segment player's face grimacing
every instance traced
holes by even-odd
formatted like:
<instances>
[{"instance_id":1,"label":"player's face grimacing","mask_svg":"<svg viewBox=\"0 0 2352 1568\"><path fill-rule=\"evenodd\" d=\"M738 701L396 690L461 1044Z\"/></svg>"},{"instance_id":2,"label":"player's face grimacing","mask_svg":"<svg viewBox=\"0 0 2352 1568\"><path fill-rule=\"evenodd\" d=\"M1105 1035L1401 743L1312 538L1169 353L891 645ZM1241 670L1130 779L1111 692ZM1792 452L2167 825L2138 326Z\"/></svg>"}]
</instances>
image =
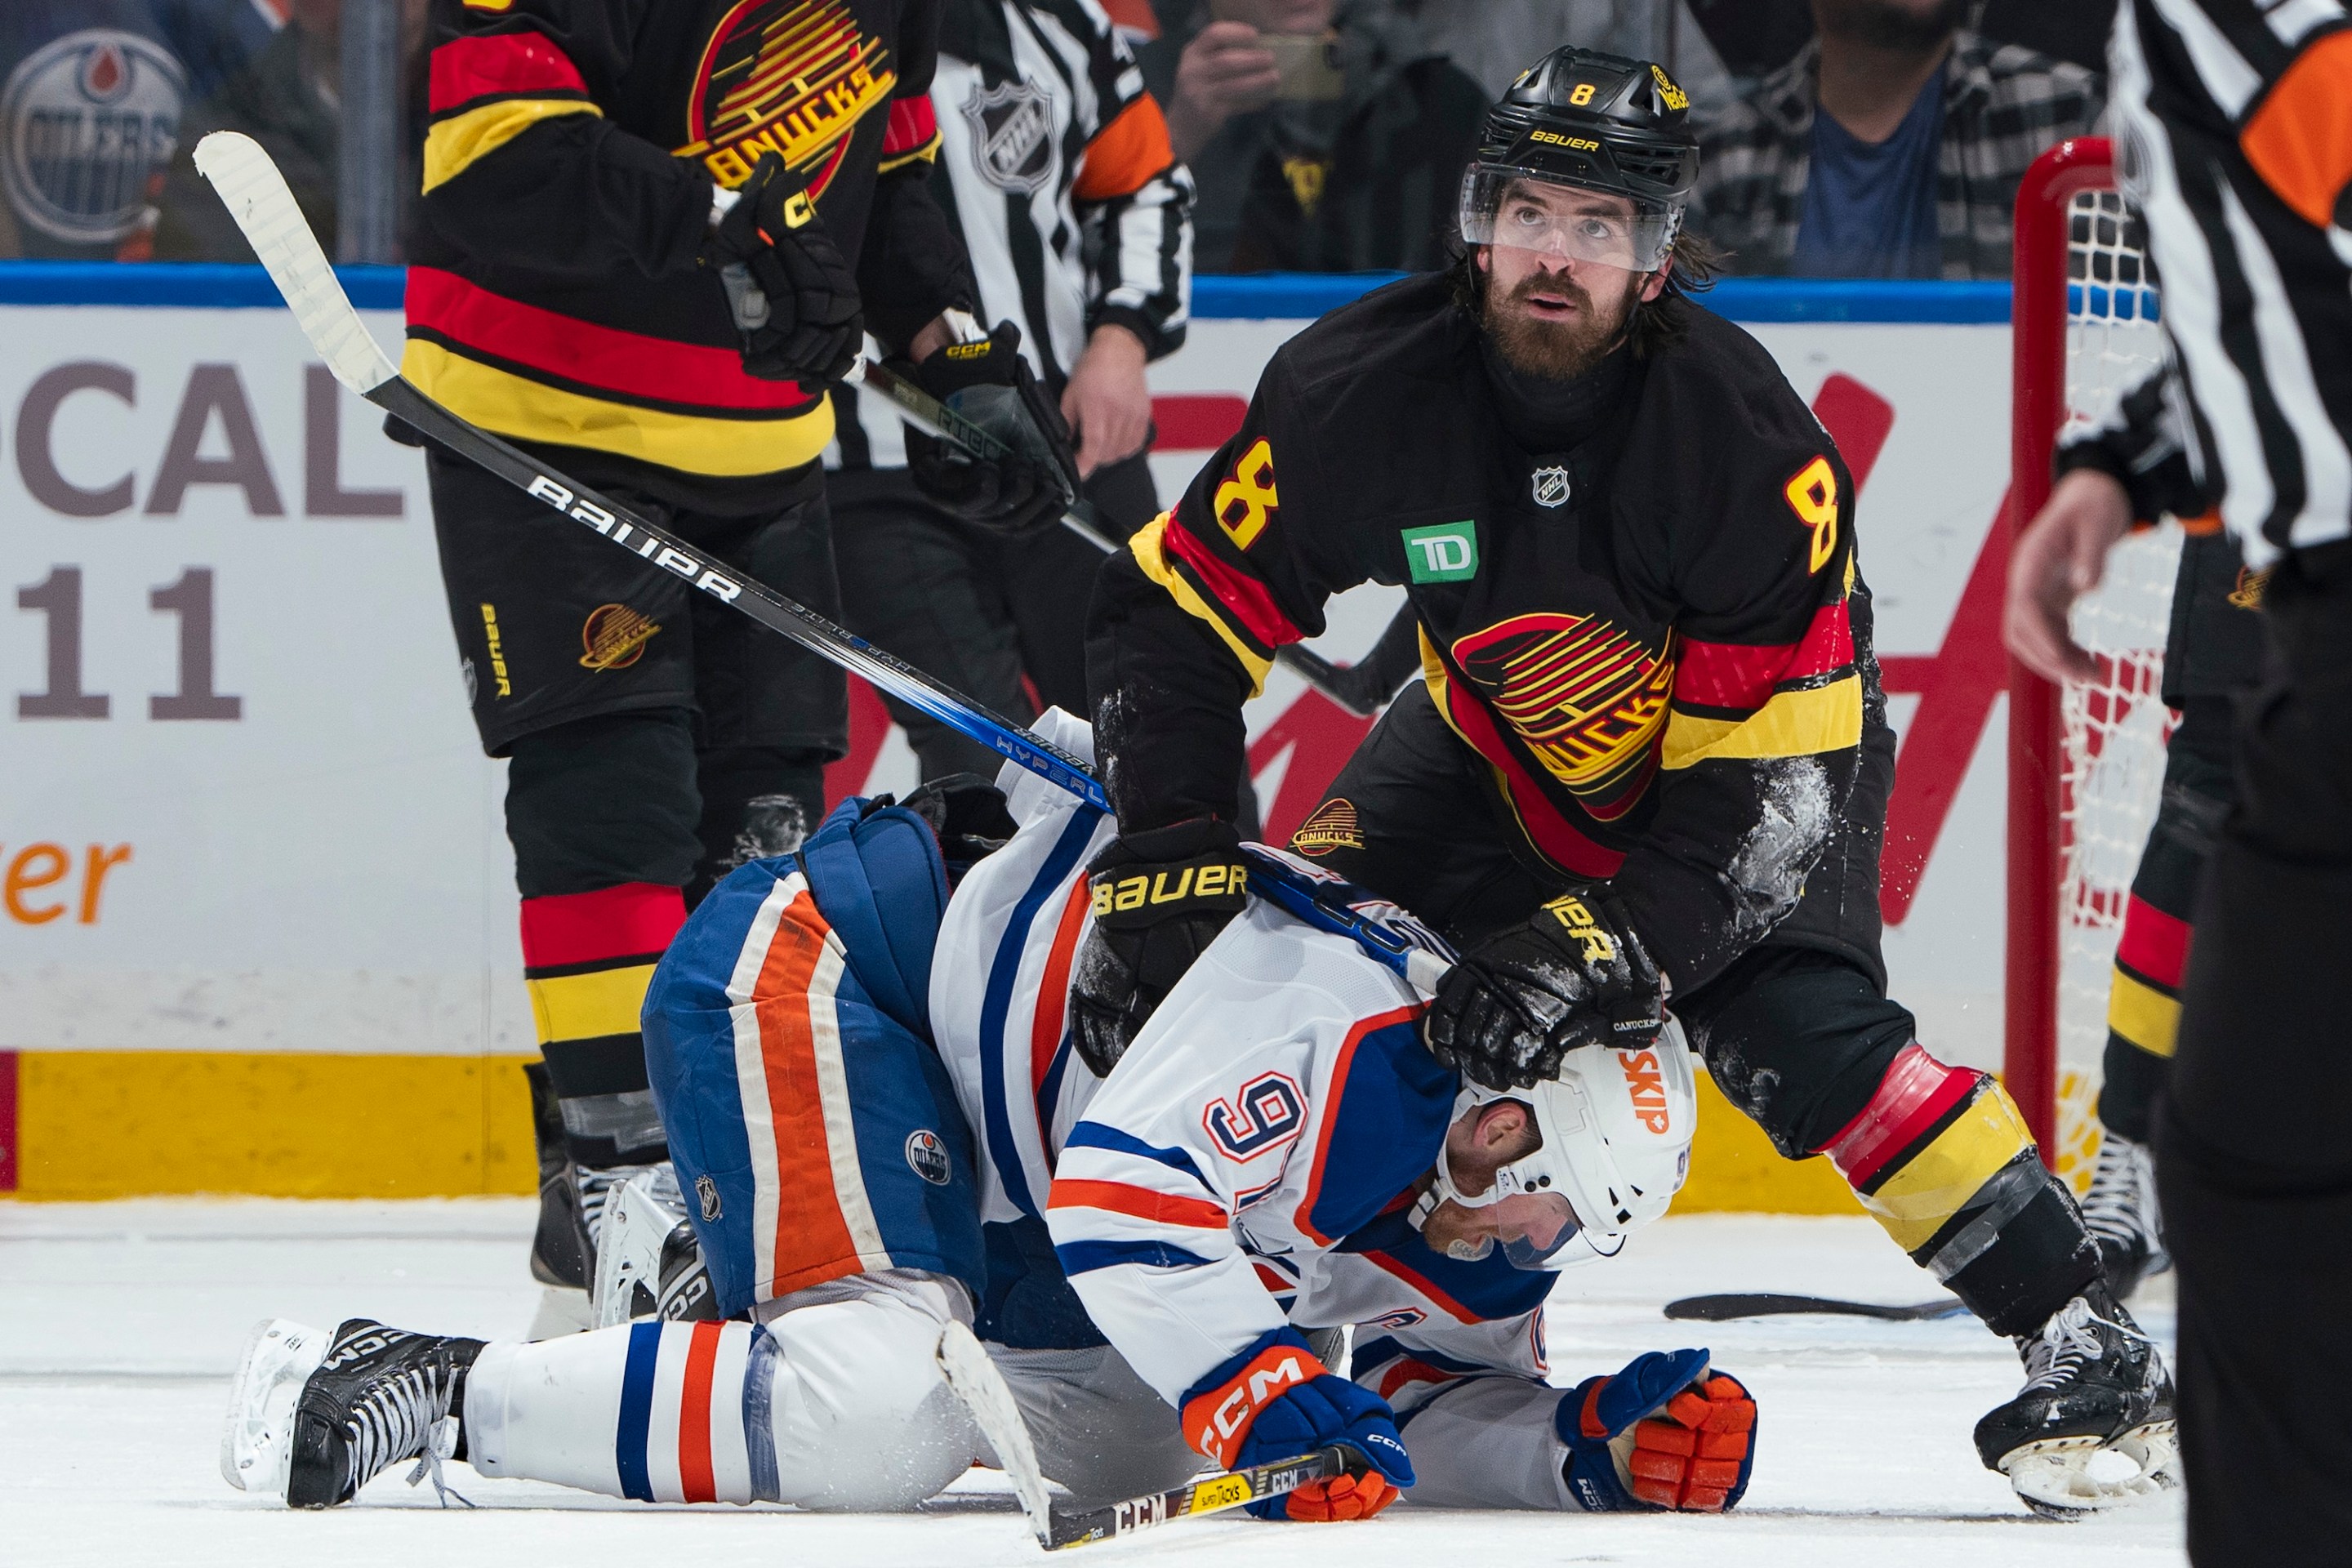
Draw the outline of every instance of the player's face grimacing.
<instances>
[{"instance_id":1,"label":"player's face grimacing","mask_svg":"<svg viewBox=\"0 0 2352 1568\"><path fill-rule=\"evenodd\" d=\"M1568 380L1589 370L1622 340L1635 305L1659 296L1666 271L1635 271L1632 266L1638 245L1634 205L1625 197L1532 179L1513 180L1496 206L1490 243L1476 251L1476 264L1486 278L1482 321L1507 363L1524 374Z\"/></svg>"},{"instance_id":2,"label":"player's face grimacing","mask_svg":"<svg viewBox=\"0 0 2352 1568\"><path fill-rule=\"evenodd\" d=\"M1540 1268L1577 1229L1578 1219L1568 1199L1559 1193L1517 1193L1475 1205L1449 1199L1437 1203L1421 1220L1423 1237L1433 1248L1460 1261L1477 1261L1500 1244L1516 1267ZM1473 1200L1489 1193L1500 1170L1538 1152L1543 1142L1527 1108L1510 1100L1483 1105L1457 1119L1446 1135L1445 1163L1455 1188Z\"/></svg>"}]
</instances>

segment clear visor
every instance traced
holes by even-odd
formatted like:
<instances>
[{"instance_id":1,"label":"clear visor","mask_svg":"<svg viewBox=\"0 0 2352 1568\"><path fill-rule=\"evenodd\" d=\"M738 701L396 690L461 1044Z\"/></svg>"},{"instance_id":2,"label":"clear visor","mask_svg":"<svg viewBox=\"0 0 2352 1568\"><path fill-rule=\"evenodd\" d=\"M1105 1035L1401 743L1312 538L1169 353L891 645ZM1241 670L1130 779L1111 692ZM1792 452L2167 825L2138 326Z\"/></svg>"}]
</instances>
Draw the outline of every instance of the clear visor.
<instances>
[{"instance_id":1,"label":"clear visor","mask_svg":"<svg viewBox=\"0 0 2352 1568\"><path fill-rule=\"evenodd\" d=\"M1549 1268L1578 1234L1579 1225L1573 1207L1563 1194L1554 1192L1515 1194L1467 1208L1464 1220L1446 1228L1467 1233L1449 1235L1444 1251L1458 1261L1478 1261L1500 1246L1512 1267L1530 1271Z\"/></svg>"},{"instance_id":2,"label":"clear visor","mask_svg":"<svg viewBox=\"0 0 2352 1568\"><path fill-rule=\"evenodd\" d=\"M1459 231L1467 244L1517 248L1641 272L1655 271L1664 263L1681 223L1682 205L1650 202L1562 183L1535 171L1474 166L1463 179Z\"/></svg>"}]
</instances>

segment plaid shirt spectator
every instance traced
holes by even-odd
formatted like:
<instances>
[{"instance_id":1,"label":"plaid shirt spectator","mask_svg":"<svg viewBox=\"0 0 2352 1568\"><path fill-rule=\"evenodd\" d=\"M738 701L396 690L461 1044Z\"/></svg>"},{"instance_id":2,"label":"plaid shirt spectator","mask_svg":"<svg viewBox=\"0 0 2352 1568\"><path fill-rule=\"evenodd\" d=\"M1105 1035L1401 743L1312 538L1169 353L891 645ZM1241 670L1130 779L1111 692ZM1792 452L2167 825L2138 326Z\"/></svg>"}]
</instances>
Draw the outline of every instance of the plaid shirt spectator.
<instances>
[{"instance_id":1,"label":"plaid shirt spectator","mask_svg":"<svg viewBox=\"0 0 2352 1568\"><path fill-rule=\"evenodd\" d=\"M2035 156L2060 140L2092 132L2104 109L2104 86L2098 74L1961 29L1945 67L1937 198L1943 279L2002 279L2011 277L2014 198L2023 175ZM1733 253L1731 270L1746 274L1786 274L1796 248L1810 170L1821 46L1817 39L1703 132L1700 179L1692 223L1706 237Z\"/></svg>"}]
</instances>

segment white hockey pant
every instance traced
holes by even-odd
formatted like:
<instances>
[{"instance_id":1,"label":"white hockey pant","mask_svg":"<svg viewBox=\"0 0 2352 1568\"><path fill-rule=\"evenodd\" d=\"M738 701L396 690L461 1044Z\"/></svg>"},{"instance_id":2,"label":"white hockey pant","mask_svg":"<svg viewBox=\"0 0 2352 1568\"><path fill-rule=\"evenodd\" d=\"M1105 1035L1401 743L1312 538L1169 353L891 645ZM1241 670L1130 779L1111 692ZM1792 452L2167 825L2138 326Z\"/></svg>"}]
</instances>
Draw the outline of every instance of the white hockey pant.
<instances>
[{"instance_id":1,"label":"white hockey pant","mask_svg":"<svg viewBox=\"0 0 2352 1568\"><path fill-rule=\"evenodd\" d=\"M667 1324L650 1321L534 1343L492 1342L469 1372L464 1405L469 1463L485 1476L526 1478L648 1501L782 1501L821 1510L882 1511L906 1510L941 1490L973 1464L997 1463L936 1360L940 1333L950 1318L970 1321L968 1297L961 1285L906 1270L842 1279L761 1307L762 1324ZM1089 1500L1180 1485L1202 1463L1182 1442L1174 1413L1111 1351L1022 1352L989 1347L1031 1429L1044 1471Z\"/></svg>"}]
</instances>

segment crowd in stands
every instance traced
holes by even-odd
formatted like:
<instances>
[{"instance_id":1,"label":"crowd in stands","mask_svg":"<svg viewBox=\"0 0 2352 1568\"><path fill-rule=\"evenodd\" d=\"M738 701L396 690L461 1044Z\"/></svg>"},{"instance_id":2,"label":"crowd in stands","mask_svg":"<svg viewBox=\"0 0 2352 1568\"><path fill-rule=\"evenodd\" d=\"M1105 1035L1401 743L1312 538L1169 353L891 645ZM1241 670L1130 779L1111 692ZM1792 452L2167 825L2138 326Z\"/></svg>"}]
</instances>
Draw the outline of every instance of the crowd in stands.
<instances>
[{"instance_id":1,"label":"crowd in stands","mask_svg":"<svg viewBox=\"0 0 2352 1568\"><path fill-rule=\"evenodd\" d=\"M1696 227L1728 254L1731 273L1838 277L1984 279L2008 276L2011 202L2020 175L2040 150L2100 123L2108 0L1100 0L1129 36L1196 187L1195 263L1201 272L1412 270L1442 264L1453 237L1458 181L1485 110L1521 67L1564 41L1662 61L1686 92L1706 136ZM243 246L189 163L189 149L206 130L235 127L269 145L331 249L335 242L341 0L11 0L0 12L0 256L243 260ZM399 0L413 53L425 0Z\"/></svg>"}]
</instances>

